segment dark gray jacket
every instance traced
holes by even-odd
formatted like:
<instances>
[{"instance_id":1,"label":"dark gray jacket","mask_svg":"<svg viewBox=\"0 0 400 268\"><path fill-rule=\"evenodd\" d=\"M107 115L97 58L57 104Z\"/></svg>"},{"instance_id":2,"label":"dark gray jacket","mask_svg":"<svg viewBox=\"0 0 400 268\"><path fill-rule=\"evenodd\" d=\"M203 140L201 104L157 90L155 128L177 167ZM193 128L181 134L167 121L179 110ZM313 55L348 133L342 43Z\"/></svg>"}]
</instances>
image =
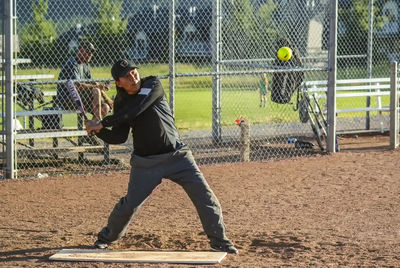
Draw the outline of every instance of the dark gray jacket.
<instances>
[{"instance_id":1,"label":"dark gray jacket","mask_svg":"<svg viewBox=\"0 0 400 268\"><path fill-rule=\"evenodd\" d=\"M142 156L156 155L174 151L182 148L183 144L180 140L176 126L161 83L158 78L152 76L141 79L141 87L137 94L131 95L127 94L123 89L118 89L118 91L114 106L114 115L106 116L102 121L104 128L96 135L109 144L117 144L124 143L127 139L131 128L132 130L133 141L134 149L134 154Z\"/></svg>"}]
</instances>

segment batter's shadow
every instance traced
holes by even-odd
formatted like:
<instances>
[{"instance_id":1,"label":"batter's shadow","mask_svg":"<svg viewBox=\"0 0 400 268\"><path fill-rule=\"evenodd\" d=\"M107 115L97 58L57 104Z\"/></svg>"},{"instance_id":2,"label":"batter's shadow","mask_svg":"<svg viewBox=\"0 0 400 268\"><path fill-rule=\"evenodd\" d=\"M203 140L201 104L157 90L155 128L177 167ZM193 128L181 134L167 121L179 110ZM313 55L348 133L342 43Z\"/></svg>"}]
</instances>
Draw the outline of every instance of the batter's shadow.
<instances>
[{"instance_id":1,"label":"batter's shadow","mask_svg":"<svg viewBox=\"0 0 400 268\"><path fill-rule=\"evenodd\" d=\"M53 255L59 251L63 249L94 249L90 246L85 246L77 246L55 247L51 247L53 248L48 247L29 249L25 249L9 251L0 251L0 262L5 264L11 262L27 262L32 261L36 263L46 263L53 262L48 259Z\"/></svg>"},{"instance_id":2,"label":"batter's shadow","mask_svg":"<svg viewBox=\"0 0 400 268\"><path fill-rule=\"evenodd\" d=\"M306 241L304 241L300 238L296 236L292 235L287 235L276 234L272 235L266 235L258 236L258 238L252 239L250 244L249 251L256 252L266 255L271 255L278 256L283 259L289 259L294 257L295 255L305 253L303 252L311 251L311 248L305 245Z\"/></svg>"}]
</instances>

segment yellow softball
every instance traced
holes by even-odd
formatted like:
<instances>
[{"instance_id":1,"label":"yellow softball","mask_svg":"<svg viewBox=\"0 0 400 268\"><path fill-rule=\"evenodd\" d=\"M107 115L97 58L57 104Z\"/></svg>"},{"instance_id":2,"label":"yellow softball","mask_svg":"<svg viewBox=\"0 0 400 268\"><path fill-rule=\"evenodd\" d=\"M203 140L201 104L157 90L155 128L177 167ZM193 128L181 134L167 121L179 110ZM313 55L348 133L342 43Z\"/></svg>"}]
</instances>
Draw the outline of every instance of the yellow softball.
<instances>
[{"instance_id":1,"label":"yellow softball","mask_svg":"<svg viewBox=\"0 0 400 268\"><path fill-rule=\"evenodd\" d=\"M291 59L292 55L292 53L293 53L291 48L287 47L282 47L278 50L277 55L277 56L280 60L285 61L287 61Z\"/></svg>"}]
</instances>

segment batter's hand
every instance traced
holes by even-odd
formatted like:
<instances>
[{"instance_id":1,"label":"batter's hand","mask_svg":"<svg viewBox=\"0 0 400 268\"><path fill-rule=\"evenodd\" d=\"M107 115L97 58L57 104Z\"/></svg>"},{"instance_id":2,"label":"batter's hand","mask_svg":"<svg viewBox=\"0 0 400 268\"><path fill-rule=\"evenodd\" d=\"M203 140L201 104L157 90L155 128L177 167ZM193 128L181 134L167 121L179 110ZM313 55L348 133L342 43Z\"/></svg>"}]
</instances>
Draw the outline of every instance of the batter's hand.
<instances>
[{"instance_id":1,"label":"batter's hand","mask_svg":"<svg viewBox=\"0 0 400 268\"><path fill-rule=\"evenodd\" d=\"M98 134L103 127L103 126L100 121L94 120L85 120L85 124L86 130L89 136L92 135L90 134L94 132Z\"/></svg>"}]
</instances>

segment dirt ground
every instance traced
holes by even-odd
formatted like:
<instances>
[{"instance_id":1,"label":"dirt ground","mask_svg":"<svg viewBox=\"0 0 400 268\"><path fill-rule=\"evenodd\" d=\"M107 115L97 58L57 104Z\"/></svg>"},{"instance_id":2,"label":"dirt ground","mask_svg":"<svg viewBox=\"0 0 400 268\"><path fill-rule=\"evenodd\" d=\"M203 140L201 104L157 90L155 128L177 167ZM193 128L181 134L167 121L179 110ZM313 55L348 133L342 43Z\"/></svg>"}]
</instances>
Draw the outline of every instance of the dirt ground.
<instances>
[{"instance_id":1,"label":"dirt ground","mask_svg":"<svg viewBox=\"0 0 400 268\"><path fill-rule=\"evenodd\" d=\"M400 267L400 150L388 150L388 136L350 137L341 140L342 151L337 154L277 161L201 166L203 172L222 205L228 235L240 251L240 255L228 255L219 266L224 267L327 267ZM96 235L106 222L109 212L126 190L129 172L79 176L75 175L35 179L0 180L0 267L187 267L183 265L94 263L49 262L48 257L64 248L88 248L95 240ZM125 236L111 249L126 250L209 250L208 242L194 208L189 199L178 185L166 180L155 191L138 213Z\"/></svg>"}]
</instances>

